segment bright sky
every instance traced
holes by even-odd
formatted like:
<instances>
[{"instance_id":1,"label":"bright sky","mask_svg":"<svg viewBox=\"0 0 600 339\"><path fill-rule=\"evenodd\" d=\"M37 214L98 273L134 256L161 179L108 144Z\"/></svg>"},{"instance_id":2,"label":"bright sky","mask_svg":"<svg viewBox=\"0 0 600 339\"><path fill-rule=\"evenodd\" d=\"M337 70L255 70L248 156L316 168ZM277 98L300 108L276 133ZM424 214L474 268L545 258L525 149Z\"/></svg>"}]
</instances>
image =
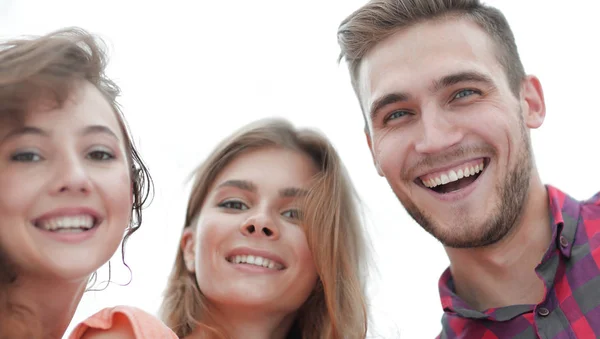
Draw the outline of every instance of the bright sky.
<instances>
[{"instance_id":1,"label":"bright sky","mask_svg":"<svg viewBox=\"0 0 600 339\"><path fill-rule=\"evenodd\" d=\"M363 136L360 110L350 86L345 65L337 66L336 29L340 21L365 2L356 0L254 1L154 1L0 0L0 38L26 34L43 34L65 26L78 25L102 36L111 45L109 74L123 89L122 105L137 144L154 177L157 192L153 204L145 211L143 228L131 238L126 248L126 261L133 271L133 279L128 286L111 285L106 291L86 293L72 322L78 322L101 308L118 304L134 305L153 313L157 310L178 244L189 189L185 179L193 169L223 137L250 121L269 116L285 117L298 125L315 127L326 133L337 147L368 210L369 228L374 245L376 266L370 288L375 332L381 338L432 338L439 332L441 311L437 287L438 277L448 264L443 248L406 215L384 180L376 174ZM526 71L538 75L543 85L547 106L547 117L543 127L532 134L537 164L544 182L552 184L581 200L592 196L600 187L599 139L600 113L597 99L600 52L597 47L600 5L596 0L579 1L570 6L564 2L497 0L487 2L502 9L512 25ZM130 277L118 254L112 259L113 279L117 283L125 284Z\"/></svg>"}]
</instances>

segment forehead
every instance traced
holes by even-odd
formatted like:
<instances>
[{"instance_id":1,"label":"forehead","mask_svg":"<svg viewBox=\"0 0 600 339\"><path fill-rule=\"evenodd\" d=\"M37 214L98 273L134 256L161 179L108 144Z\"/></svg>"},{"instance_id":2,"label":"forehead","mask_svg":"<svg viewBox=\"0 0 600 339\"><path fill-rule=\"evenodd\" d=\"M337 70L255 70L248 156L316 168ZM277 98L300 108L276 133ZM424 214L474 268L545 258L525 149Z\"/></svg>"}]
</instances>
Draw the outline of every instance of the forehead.
<instances>
[{"instance_id":1,"label":"forehead","mask_svg":"<svg viewBox=\"0 0 600 339\"><path fill-rule=\"evenodd\" d=\"M41 102L36 109L26 114L22 122L26 125L29 125L49 130L58 129L70 129L74 130L91 125L103 125L108 127L122 140L124 140L123 132L116 113L109 103L95 86L88 82L82 82L63 104L61 107L49 109L50 103Z\"/></svg>"},{"instance_id":2,"label":"forehead","mask_svg":"<svg viewBox=\"0 0 600 339\"><path fill-rule=\"evenodd\" d=\"M271 187L279 189L283 186L287 187L294 186L305 186L316 172L316 168L311 159L305 154L298 151L275 147L269 147L248 151L240 154L230 163L225 167L215 181L217 185L223 181L232 179L237 180L247 180L253 182L260 190L261 186L266 188Z\"/></svg>"},{"instance_id":3,"label":"forehead","mask_svg":"<svg viewBox=\"0 0 600 339\"><path fill-rule=\"evenodd\" d=\"M395 91L409 91L428 85L435 80L445 75L459 71L476 71L488 75L493 79L503 73L497 58L495 45L491 38L484 30L471 20L451 17L443 19L426 21L397 32L380 42L371 49L362 60L358 75L361 97L361 102L365 107L369 107L373 98Z\"/></svg>"}]
</instances>

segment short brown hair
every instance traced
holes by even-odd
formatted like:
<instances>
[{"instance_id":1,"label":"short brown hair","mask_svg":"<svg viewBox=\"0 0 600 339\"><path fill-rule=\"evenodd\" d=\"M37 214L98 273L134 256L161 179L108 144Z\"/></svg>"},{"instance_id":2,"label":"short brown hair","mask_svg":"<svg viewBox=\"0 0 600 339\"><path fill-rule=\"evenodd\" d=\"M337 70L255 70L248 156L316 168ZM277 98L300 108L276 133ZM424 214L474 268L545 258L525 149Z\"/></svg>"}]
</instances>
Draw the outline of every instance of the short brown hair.
<instances>
[{"instance_id":1,"label":"short brown hair","mask_svg":"<svg viewBox=\"0 0 600 339\"><path fill-rule=\"evenodd\" d=\"M362 339L366 337L368 319L365 290L366 276L366 236L359 212L358 197L338 154L326 137L313 130L294 128L288 121L280 119L265 119L248 125L222 141L195 172L195 178L189 201L183 230L194 229L201 214L204 202L215 179L228 164L244 152L269 147L277 147L298 151L307 155L313 160L318 170L314 184L305 200L303 211L303 222L309 247L313 256L319 278L316 289L299 311L297 320L287 338L310 339ZM213 334L210 338L226 338L225 334L210 322L210 304L199 289L194 273L190 273L186 268L181 248L179 248L174 267L170 276L161 308L161 319L181 338L187 336L197 327Z\"/></svg>"},{"instance_id":2,"label":"short brown hair","mask_svg":"<svg viewBox=\"0 0 600 339\"><path fill-rule=\"evenodd\" d=\"M519 96L521 82L525 75L525 71L519 56L513 33L504 15L496 8L482 4L480 0L372 0L343 20L339 26L337 34L338 40L341 50L339 60L345 59L348 64L352 85L357 96L360 96L358 84L359 69L362 59L374 46L386 38L403 29L425 21L449 17L466 18L472 20L488 33L498 47L497 59L504 69L511 89L515 96Z\"/></svg>"},{"instance_id":3,"label":"short brown hair","mask_svg":"<svg viewBox=\"0 0 600 339\"><path fill-rule=\"evenodd\" d=\"M131 181L133 189L132 219L122 244L142 225L142 209L152 190L152 180L146 167L135 148L119 105L116 100L120 93L119 87L105 75L107 60L104 50L105 46L102 40L80 28L73 27L60 30L43 36L14 39L0 43L0 121L10 121L18 124L23 123L26 114L39 108L40 102L52 104L47 109L60 108L80 87L82 81L87 81L96 87L112 107L125 137L125 148L131 169ZM19 333L18 324L23 325L23 330L34 331L31 326L35 316L29 317L26 310L10 303L6 288L19 279L12 269L9 256L0 249L0 305L0 327L3 335L11 337L35 337ZM9 329L16 332L11 335L4 333ZM124 245L121 252L124 259ZM21 310L18 314L12 310Z\"/></svg>"}]
</instances>

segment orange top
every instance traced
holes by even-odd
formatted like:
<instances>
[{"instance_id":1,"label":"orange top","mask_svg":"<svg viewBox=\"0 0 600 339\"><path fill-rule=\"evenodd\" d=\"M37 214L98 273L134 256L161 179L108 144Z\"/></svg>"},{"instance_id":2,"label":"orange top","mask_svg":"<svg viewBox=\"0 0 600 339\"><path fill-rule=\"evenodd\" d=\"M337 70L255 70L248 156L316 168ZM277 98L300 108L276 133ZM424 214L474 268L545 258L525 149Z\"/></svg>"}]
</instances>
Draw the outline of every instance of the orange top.
<instances>
[{"instance_id":1,"label":"orange top","mask_svg":"<svg viewBox=\"0 0 600 339\"><path fill-rule=\"evenodd\" d=\"M81 339L86 331L91 328L95 329L106 330L112 329L115 324L114 318L118 315L125 317L126 321L134 335L134 339L178 339L178 337L164 324L157 318L142 310L134 307L126 306L117 306L110 308L106 308L88 318L84 321L77 325L68 338L69 339Z\"/></svg>"}]
</instances>

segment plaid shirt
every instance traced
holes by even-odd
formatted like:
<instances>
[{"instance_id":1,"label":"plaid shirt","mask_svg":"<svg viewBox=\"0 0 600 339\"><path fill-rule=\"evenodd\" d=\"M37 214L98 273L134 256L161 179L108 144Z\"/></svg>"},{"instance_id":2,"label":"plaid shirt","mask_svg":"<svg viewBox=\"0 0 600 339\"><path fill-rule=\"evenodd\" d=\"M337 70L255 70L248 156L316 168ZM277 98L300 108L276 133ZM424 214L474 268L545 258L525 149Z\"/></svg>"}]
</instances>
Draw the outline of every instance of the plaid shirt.
<instances>
[{"instance_id":1,"label":"plaid shirt","mask_svg":"<svg viewBox=\"0 0 600 339\"><path fill-rule=\"evenodd\" d=\"M536 270L539 277L544 281L546 294L543 300L537 305L517 305L492 309L481 312L472 309L454 293L454 283L449 269L444 272L439 281L439 288L444 314L442 318L442 332L437 338L442 339L538 339L577 339L600 338L600 192L588 201L579 202L553 187L547 186L551 216L551 223L554 239Z\"/></svg>"}]
</instances>

